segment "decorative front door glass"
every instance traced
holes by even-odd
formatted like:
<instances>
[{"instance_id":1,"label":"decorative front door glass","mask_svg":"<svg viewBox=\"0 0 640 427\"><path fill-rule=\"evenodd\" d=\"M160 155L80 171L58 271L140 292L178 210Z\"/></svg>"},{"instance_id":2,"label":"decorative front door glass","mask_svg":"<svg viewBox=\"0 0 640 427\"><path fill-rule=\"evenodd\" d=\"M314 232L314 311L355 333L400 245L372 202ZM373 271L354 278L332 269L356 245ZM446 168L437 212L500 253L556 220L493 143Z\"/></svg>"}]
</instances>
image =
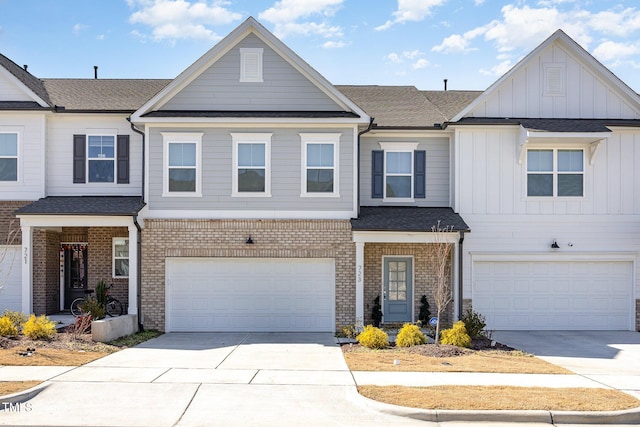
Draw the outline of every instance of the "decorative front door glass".
<instances>
[{"instance_id":1,"label":"decorative front door glass","mask_svg":"<svg viewBox=\"0 0 640 427\"><path fill-rule=\"evenodd\" d=\"M384 295L383 318L385 322L408 322L412 321L412 305L411 301L412 295L412 258L385 258L384 265Z\"/></svg>"},{"instance_id":2,"label":"decorative front door glass","mask_svg":"<svg viewBox=\"0 0 640 427\"><path fill-rule=\"evenodd\" d=\"M64 271L63 277L65 294L64 297L65 304L64 305L65 309L69 307L72 301L76 298L84 296L84 290L87 289L87 246L78 244L66 244L61 247L64 259L63 267Z\"/></svg>"}]
</instances>

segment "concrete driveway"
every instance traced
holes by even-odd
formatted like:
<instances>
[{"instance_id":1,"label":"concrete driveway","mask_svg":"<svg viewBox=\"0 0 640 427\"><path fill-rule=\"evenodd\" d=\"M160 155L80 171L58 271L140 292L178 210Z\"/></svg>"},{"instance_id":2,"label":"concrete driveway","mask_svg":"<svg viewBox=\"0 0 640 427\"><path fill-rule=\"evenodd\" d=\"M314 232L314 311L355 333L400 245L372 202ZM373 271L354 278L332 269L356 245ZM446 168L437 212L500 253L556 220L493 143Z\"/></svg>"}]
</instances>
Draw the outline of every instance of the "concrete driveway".
<instances>
[{"instance_id":1,"label":"concrete driveway","mask_svg":"<svg viewBox=\"0 0 640 427\"><path fill-rule=\"evenodd\" d=\"M496 340L515 348L520 349L555 364L566 368L580 375L610 387L630 393L640 399L640 333L624 331L496 331L492 337Z\"/></svg>"},{"instance_id":2,"label":"concrete driveway","mask_svg":"<svg viewBox=\"0 0 640 427\"><path fill-rule=\"evenodd\" d=\"M137 426L190 426L194 425L255 426L321 426L362 426L376 424L405 426L434 424L382 413L367 406L365 399L358 395L355 384L332 334L226 333L173 333L163 335L134 348L124 350L80 367L74 368L51 379L47 388L22 407L0 413L0 425Z\"/></svg>"}]
</instances>

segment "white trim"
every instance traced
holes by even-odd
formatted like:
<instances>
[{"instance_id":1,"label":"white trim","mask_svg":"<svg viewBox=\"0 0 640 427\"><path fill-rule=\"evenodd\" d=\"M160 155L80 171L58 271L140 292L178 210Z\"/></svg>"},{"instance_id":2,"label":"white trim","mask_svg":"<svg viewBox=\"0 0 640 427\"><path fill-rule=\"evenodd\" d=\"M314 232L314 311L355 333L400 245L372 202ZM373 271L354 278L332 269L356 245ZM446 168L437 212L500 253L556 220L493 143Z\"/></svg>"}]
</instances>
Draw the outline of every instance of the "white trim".
<instances>
[{"instance_id":1,"label":"white trim","mask_svg":"<svg viewBox=\"0 0 640 427\"><path fill-rule=\"evenodd\" d=\"M385 300L384 296L385 284L384 277L385 279L385 261L388 259L403 259L409 258L412 260L411 265L411 273L412 291L410 299L410 308L411 318L408 322L414 322L415 320L414 306L415 292L415 259L414 255L382 255L381 284L381 309L383 316L381 321L385 322L384 314Z\"/></svg>"},{"instance_id":2,"label":"white trim","mask_svg":"<svg viewBox=\"0 0 640 427\"><path fill-rule=\"evenodd\" d=\"M86 152L85 159L85 168L86 184L95 185L113 184L117 182L117 147L118 143L117 132L115 133L111 130L103 133L99 133L100 130L93 130L96 132L90 133L86 133L85 138L85 148ZM113 138L113 158L102 158L90 157L89 152L89 137L109 137ZM113 161L113 181L90 181L89 166L90 161Z\"/></svg>"},{"instance_id":3,"label":"white trim","mask_svg":"<svg viewBox=\"0 0 640 427\"><path fill-rule=\"evenodd\" d=\"M263 48L240 48L240 75L239 82L263 82ZM256 62L256 69L251 71L256 73L254 74L247 69L247 64L250 59L254 59Z\"/></svg>"},{"instance_id":4,"label":"white trim","mask_svg":"<svg viewBox=\"0 0 640 427\"><path fill-rule=\"evenodd\" d=\"M161 132L163 139L163 190L162 197L202 197L202 138L205 133L199 132ZM196 145L196 180L194 192L169 192L169 145L172 143L192 143Z\"/></svg>"},{"instance_id":5,"label":"white trim","mask_svg":"<svg viewBox=\"0 0 640 427\"><path fill-rule=\"evenodd\" d=\"M299 133L301 140L301 197L340 197L339 185L340 179L340 173L339 169L340 159L340 141L341 133ZM307 147L312 144L329 144L333 145L333 168L323 167L314 167L310 169L333 169L333 192L328 192L324 193L318 192L308 192L306 186L306 179L308 167L307 162Z\"/></svg>"},{"instance_id":6,"label":"white trim","mask_svg":"<svg viewBox=\"0 0 640 427\"><path fill-rule=\"evenodd\" d=\"M164 210L154 210L150 209L144 213L144 219L319 219L349 220L357 215L354 211L297 211L269 210Z\"/></svg>"},{"instance_id":7,"label":"white trim","mask_svg":"<svg viewBox=\"0 0 640 427\"><path fill-rule=\"evenodd\" d=\"M525 167L522 168L525 174L524 181L524 193L526 200L576 200L587 198L586 189L586 177L587 179L586 168L587 162L586 160L587 150L582 147L563 147L529 146L526 150L526 156L527 161ZM561 175L582 175L582 196L558 196L558 177ZM552 175L552 195L544 196L530 196L528 193L528 179L530 175ZM582 151L582 171L558 171L558 151ZM528 171L528 153L535 150L538 151L552 151L552 169L549 171Z\"/></svg>"},{"instance_id":8,"label":"white trim","mask_svg":"<svg viewBox=\"0 0 640 427\"><path fill-rule=\"evenodd\" d=\"M112 240L112 278L116 279L120 279L129 278L129 273L126 275L116 275L116 270L115 266L116 264L116 260L125 260L130 261L130 256L124 257L116 255L116 241L121 240L125 242L122 246L125 245L129 248L130 246L129 241L129 237L113 237ZM130 255L130 250L129 253Z\"/></svg>"},{"instance_id":9,"label":"white trim","mask_svg":"<svg viewBox=\"0 0 640 427\"><path fill-rule=\"evenodd\" d=\"M41 228L60 227L127 227L133 224L133 220L132 216L121 216L65 215L16 215L20 220L21 226Z\"/></svg>"},{"instance_id":10,"label":"white trim","mask_svg":"<svg viewBox=\"0 0 640 427\"><path fill-rule=\"evenodd\" d=\"M385 151L398 152L406 152L410 151L412 152L416 150L419 146L419 142L410 142L412 143L406 142L402 143L388 142L379 142L381 149Z\"/></svg>"},{"instance_id":11,"label":"white trim","mask_svg":"<svg viewBox=\"0 0 640 427\"><path fill-rule=\"evenodd\" d=\"M231 197L271 197L271 141L273 133L229 133L232 137L232 175L231 179L232 183L232 190ZM243 143L256 144L264 144L265 148L265 192L238 192L238 146Z\"/></svg>"},{"instance_id":12,"label":"white trim","mask_svg":"<svg viewBox=\"0 0 640 427\"><path fill-rule=\"evenodd\" d=\"M441 242L448 243L457 243L460 237L459 230L455 230L449 233L435 233L430 231L420 232L409 231L405 232L397 231L354 231L352 233L352 241L356 243L437 243Z\"/></svg>"},{"instance_id":13,"label":"white trim","mask_svg":"<svg viewBox=\"0 0 640 427\"><path fill-rule=\"evenodd\" d=\"M33 291L33 282L32 278L33 264L33 241L32 228L21 221L21 231L22 241L21 256L20 256L22 268L22 313L33 313L33 303L32 299Z\"/></svg>"},{"instance_id":14,"label":"white trim","mask_svg":"<svg viewBox=\"0 0 640 427\"><path fill-rule=\"evenodd\" d=\"M356 314L356 326L359 328L364 326L364 259L365 243L361 242L355 244L356 248L355 258L356 270L356 282L355 302Z\"/></svg>"},{"instance_id":15,"label":"white trim","mask_svg":"<svg viewBox=\"0 0 640 427\"><path fill-rule=\"evenodd\" d=\"M415 165L415 150L419 147L419 142L411 143L400 143L378 142L384 154L383 188L383 202L413 203L415 201L414 197ZM387 197L387 168L388 164L387 157L388 153L406 153L410 154L410 197ZM406 172L405 174L393 174L390 176L407 176Z\"/></svg>"},{"instance_id":16,"label":"white trim","mask_svg":"<svg viewBox=\"0 0 640 427\"><path fill-rule=\"evenodd\" d=\"M16 159L16 181L0 181L0 186L4 186L9 185L14 186L17 184L22 182L21 176L22 170L21 163L24 162L24 156L22 140L22 133L25 129L23 127L15 126L0 126L0 134L16 134L16 156L0 156L1 159Z\"/></svg>"},{"instance_id":17,"label":"white trim","mask_svg":"<svg viewBox=\"0 0 640 427\"><path fill-rule=\"evenodd\" d=\"M18 78L6 69L4 67L0 67L0 73L5 79L10 80L14 84L20 88L23 92L40 106L46 108L51 107L44 100L37 95L30 89ZM35 113L41 113L40 111Z\"/></svg>"}]
</instances>

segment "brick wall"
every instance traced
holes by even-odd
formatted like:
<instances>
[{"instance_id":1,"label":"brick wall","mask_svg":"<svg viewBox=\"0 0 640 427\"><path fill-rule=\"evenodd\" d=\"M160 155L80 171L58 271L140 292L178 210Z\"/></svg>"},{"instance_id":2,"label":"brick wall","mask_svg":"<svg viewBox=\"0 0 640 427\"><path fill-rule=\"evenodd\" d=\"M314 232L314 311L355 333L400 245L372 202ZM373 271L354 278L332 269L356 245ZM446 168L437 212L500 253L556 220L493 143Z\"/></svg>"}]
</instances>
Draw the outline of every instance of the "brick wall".
<instances>
[{"instance_id":1,"label":"brick wall","mask_svg":"<svg viewBox=\"0 0 640 427\"><path fill-rule=\"evenodd\" d=\"M60 311L60 285L59 262L59 233L42 230L33 230L33 310L36 315L56 313Z\"/></svg>"},{"instance_id":2,"label":"brick wall","mask_svg":"<svg viewBox=\"0 0 640 427\"><path fill-rule=\"evenodd\" d=\"M142 311L145 327L163 330L165 323L165 257L245 257L274 258L331 258L335 259L336 309L336 327L355 323L355 246L351 240L350 221L335 220L146 220L142 238ZM251 246L244 243L250 234L255 243Z\"/></svg>"},{"instance_id":3,"label":"brick wall","mask_svg":"<svg viewBox=\"0 0 640 427\"><path fill-rule=\"evenodd\" d=\"M32 202L30 201L0 201L0 245L4 245L8 244L15 245L22 245L19 220L15 216L14 212L18 209Z\"/></svg>"},{"instance_id":4,"label":"brick wall","mask_svg":"<svg viewBox=\"0 0 640 427\"><path fill-rule=\"evenodd\" d=\"M125 227L94 227L87 230L88 241L88 287L94 290L99 280L104 280L108 285L113 284L111 291L111 295L118 299L123 305L126 311L128 304L128 279L124 278L113 278L113 251L112 246L114 237L123 237L128 238L128 229Z\"/></svg>"},{"instance_id":5,"label":"brick wall","mask_svg":"<svg viewBox=\"0 0 640 427\"><path fill-rule=\"evenodd\" d=\"M383 256L413 256L414 280L413 284L414 292L414 320L417 320L421 305L421 295L426 295L430 305L431 316L436 316L437 310L432 296L436 285L435 268L436 255L433 249L433 245L423 244L400 244L378 243L365 243L364 259L365 264L364 279L364 306L365 324L372 324L372 311L374 300L382 291L383 269ZM446 325L451 325L453 317L453 301L448 306L441 320ZM447 280L451 281L449 268L447 272Z\"/></svg>"}]
</instances>

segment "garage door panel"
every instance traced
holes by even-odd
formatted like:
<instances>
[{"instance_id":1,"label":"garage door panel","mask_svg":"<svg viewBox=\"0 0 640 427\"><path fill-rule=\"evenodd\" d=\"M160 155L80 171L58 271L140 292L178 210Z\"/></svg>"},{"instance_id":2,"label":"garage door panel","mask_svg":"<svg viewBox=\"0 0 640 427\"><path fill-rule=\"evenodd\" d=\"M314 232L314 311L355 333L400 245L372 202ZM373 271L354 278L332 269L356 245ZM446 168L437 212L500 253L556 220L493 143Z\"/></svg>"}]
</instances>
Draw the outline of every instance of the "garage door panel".
<instances>
[{"instance_id":1,"label":"garage door panel","mask_svg":"<svg viewBox=\"0 0 640 427\"><path fill-rule=\"evenodd\" d=\"M168 258L166 265L167 330L176 331L333 331L335 327L335 285L334 262L330 259L246 259L204 258L200 259ZM190 283L188 287L181 287L180 283ZM197 316L189 316L196 311Z\"/></svg>"},{"instance_id":2,"label":"garage door panel","mask_svg":"<svg viewBox=\"0 0 640 427\"><path fill-rule=\"evenodd\" d=\"M486 317L488 329L567 329L571 330L594 329L625 330L629 328L633 283L632 262L597 261L539 262L535 261L503 262L476 261L473 265L473 286L472 293L474 309Z\"/></svg>"}]
</instances>

